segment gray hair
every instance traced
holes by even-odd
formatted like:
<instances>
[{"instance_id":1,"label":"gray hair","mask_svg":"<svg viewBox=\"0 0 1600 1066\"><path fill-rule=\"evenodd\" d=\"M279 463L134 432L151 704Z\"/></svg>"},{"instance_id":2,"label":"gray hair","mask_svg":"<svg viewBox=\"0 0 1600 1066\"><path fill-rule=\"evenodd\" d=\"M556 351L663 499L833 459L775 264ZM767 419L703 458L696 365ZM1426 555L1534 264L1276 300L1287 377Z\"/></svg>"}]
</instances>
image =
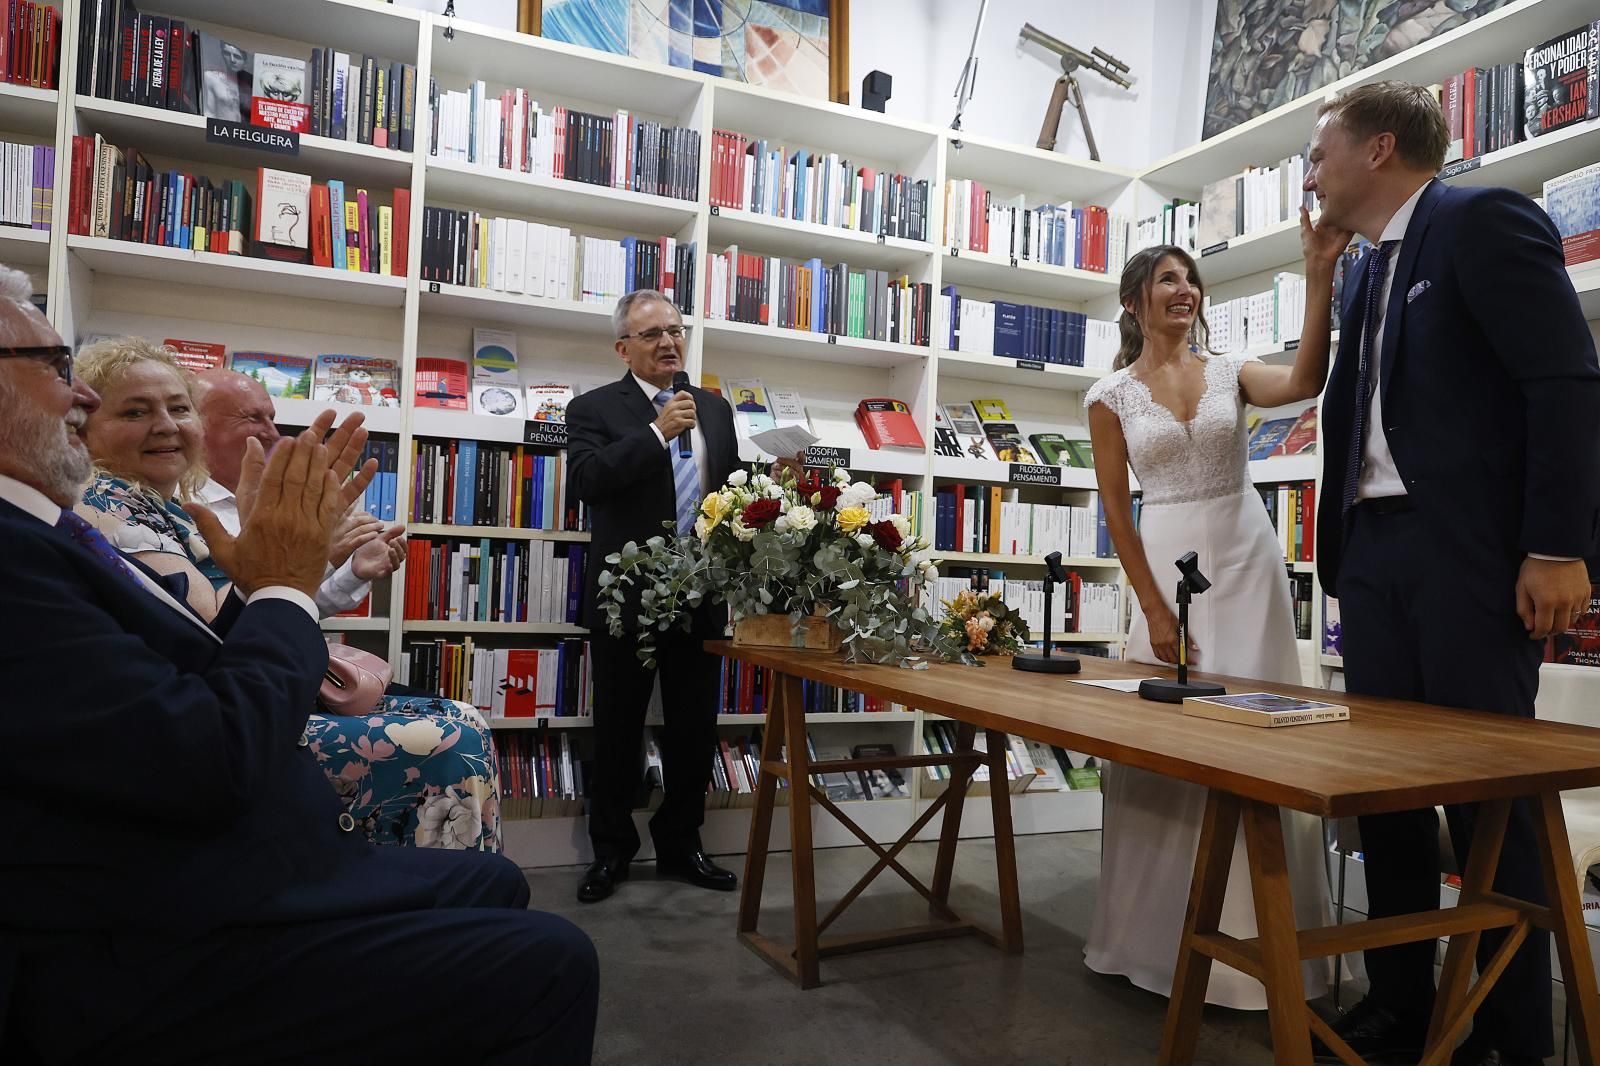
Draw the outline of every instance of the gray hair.
<instances>
[{"instance_id":1,"label":"gray hair","mask_svg":"<svg viewBox=\"0 0 1600 1066\"><path fill-rule=\"evenodd\" d=\"M0 303L10 305L22 313L22 317L0 314L0 341L15 343L19 333L29 321L29 312L38 312L31 299L34 288L32 279L26 272L0 264Z\"/></svg>"},{"instance_id":2,"label":"gray hair","mask_svg":"<svg viewBox=\"0 0 1600 1066\"><path fill-rule=\"evenodd\" d=\"M616 305L612 314L613 330L614 336L620 339L626 333L626 322L634 306L639 303L660 302L668 305L676 311L676 307L666 295L656 289L637 289L621 297Z\"/></svg>"}]
</instances>

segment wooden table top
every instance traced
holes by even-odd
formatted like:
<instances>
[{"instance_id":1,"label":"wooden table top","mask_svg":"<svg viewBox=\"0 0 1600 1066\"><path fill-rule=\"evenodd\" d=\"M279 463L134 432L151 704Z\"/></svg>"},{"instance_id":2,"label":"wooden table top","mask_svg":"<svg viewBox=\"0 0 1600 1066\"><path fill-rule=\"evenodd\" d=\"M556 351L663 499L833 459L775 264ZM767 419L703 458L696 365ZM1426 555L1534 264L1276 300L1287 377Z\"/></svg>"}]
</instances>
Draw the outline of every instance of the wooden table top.
<instances>
[{"instance_id":1,"label":"wooden table top","mask_svg":"<svg viewBox=\"0 0 1600 1066\"><path fill-rule=\"evenodd\" d=\"M708 641L710 652L954 718L1267 802L1331 818L1600 785L1600 729L1197 673L1192 676L1220 682L1231 693L1267 691L1348 705L1351 717L1346 721L1269 729L1185 716L1178 707L1070 681L1175 676L1175 671L1082 655L1079 675L1048 675L1014 670L1004 657L987 657L982 668L934 662L927 670L848 664L835 654ZM1463 656L1462 669L1472 669L1471 656Z\"/></svg>"}]
</instances>

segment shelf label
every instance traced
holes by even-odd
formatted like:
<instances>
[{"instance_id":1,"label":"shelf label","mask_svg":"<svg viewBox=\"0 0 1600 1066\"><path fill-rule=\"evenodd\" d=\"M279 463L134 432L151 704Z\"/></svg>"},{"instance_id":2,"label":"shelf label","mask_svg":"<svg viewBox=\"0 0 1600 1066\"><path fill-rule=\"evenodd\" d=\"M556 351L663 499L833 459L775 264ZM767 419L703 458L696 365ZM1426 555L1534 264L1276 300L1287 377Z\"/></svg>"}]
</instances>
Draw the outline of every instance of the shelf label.
<instances>
[{"instance_id":1,"label":"shelf label","mask_svg":"<svg viewBox=\"0 0 1600 1066\"><path fill-rule=\"evenodd\" d=\"M1296 351L1300 346L1301 341L1298 338L1284 342L1283 347L1284 352Z\"/></svg>"},{"instance_id":2,"label":"shelf label","mask_svg":"<svg viewBox=\"0 0 1600 1066\"><path fill-rule=\"evenodd\" d=\"M428 292L431 294L441 294L441 287L440 282L428 282Z\"/></svg>"},{"instance_id":3,"label":"shelf label","mask_svg":"<svg viewBox=\"0 0 1600 1066\"><path fill-rule=\"evenodd\" d=\"M1018 258L1015 256L1010 256L1010 266L1013 268L1017 268L1019 264Z\"/></svg>"},{"instance_id":4,"label":"shelf label","mask_svg":"<svg viewBox=\"0 0 1600 1066\"><path fill-rule=\"evenodd\" d=\"M233 121L214 118L206 118L206 138L208 142L226 143L234 146L293 156L298 155L300 140L299 132L271 129Z\"/></svg>"},{"instance_id":5,"label":"shelf label","mask_svg":"<svg viewBox=\"0 0 1600 1066\"><path fill-rule=\"evenodd\" d=\"M710 216L720 216L720 205L711 205L710 210Z\"/></svg>"},{"instance_id":6,"label":"shelf label","mask_svg":"<svg viewBox=\"0 0 1600 1066\"><path fill-rule=\"evenodd\" d=\"M564 448L568 446L568 432L566 423L540 420L526 420L525 424L524 443L557 448Z\"/></svg>"},{"instance_id":7,"label":"shelf label","mask_svg":"<svg viewBox=\"0 0 1600 1066\"><path fill-rule=\"evenodd\" d=\"M837 335L830 333L827 336L827 343L831 345L835 345L838 343L837 339Z\"/></svg>"},{"instance_id":8,"label":"shelf label","mask_svg":"<svg viewBox=\"0 0 1600 1066\"><path fill-rule=\"evenodd\" d=\"M877 239L877 243L880 245L886 244L886 235L883 233L879 233L876 235Z\"/></svg>"},{"instance_id":9,"label":"shelf label","mask_svg":"<svg viewBox=\"0 0 1600 1066\"><path fill-rule=\"evenodd\" d=\"M1053 465L1009 463L1008 482L1013 485L1025 485L1062 486L1062 467Z\"/></svg>"},{"instance_id":10,"label":"shelf label","mask_svg":"<svg viewBox=\"0 0 1600 1066\"><path fill-rule=\"evenodd\" d=\"M1438 175L1441 180L1446 180L1478 169L1482 161L1483 156L1476 156L1471 158L1454 161L1442 168Z\"/></svg>"},{"instance_id":11,"label":"shelf label","mask_svg":"<svg viewBox=\"0 0 1600 1066\"><path fill-rule=\"evenodd\" d=\"M1223 241L1205 248L1200 251L1201 258L1227 250L1229 243L1228 241Z\"/></svg>"},{"instance_id":12,"label":"shelf label","mask_svg":"<svg viewBox=\"0 0 1600 1066\"><path fill-rule=\"evenodd\" d=\"M1041 361L1019 359L1015 361L1017 369L1028 370L1044 371L1046 367L1045 363Z\"/></svg>"},{"instance_id":13,"label":"shelf label","mask_svg":"<svg viewBox=\"0 0 1600 1066\"><path fill-rule=\"evenodd\" d=\"M949 256L953 258L958 258L960 254L960 249L953 246L949 248Z\"/></svg>"},{"instance_id":14,"label":"shelf label","mask_svg":"<svg viewBox=\"0 0 1600 1066\"><path fill-rule=\"evenodd\" d=\"M821 467L832 466L848 468L852 465L851 448L820 445L811 445L804 453L805 465L809 467Z\"/></svg>"}]
</instances>

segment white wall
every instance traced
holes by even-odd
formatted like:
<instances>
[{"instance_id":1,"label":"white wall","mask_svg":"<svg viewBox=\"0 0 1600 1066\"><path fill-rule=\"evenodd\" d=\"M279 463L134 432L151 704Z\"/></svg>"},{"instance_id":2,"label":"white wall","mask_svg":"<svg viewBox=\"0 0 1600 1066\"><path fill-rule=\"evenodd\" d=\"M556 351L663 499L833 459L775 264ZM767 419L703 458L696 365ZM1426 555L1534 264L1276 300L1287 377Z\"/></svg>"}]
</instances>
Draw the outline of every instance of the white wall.
<instances>
[{"instance_id":1,"label":"white wall","mask_svg":"<svg viewBox=\"0 0 1600 1066\"><path fill-rule=\"evenodd\" d=\"M459 18L511 30L516 29L518 0L455 0L455 14ZM446 0L392 0L397 6L427 11L438 14L444 11Z\"/></svg>"}]
</instances>

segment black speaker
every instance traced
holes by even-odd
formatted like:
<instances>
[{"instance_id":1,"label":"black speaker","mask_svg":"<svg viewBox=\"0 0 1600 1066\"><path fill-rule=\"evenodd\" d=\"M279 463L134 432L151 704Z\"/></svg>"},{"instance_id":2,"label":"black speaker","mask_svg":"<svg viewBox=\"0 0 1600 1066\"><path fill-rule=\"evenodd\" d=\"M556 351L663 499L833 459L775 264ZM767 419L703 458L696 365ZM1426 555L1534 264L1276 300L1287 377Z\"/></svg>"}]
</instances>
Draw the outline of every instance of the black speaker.
<instances>
[{"instance_id":1,"label":"black speaker","mask_svg":"<svg viewBox=\"0 0 1600 1066\"><path fill-rule=\"evenodd\" d=\"M886 102L890 98L892 86L892 77L883 71L873 70L863 79L862 86L861 106L866 109L884 112Z\"/></svg>"}]
</instances>

